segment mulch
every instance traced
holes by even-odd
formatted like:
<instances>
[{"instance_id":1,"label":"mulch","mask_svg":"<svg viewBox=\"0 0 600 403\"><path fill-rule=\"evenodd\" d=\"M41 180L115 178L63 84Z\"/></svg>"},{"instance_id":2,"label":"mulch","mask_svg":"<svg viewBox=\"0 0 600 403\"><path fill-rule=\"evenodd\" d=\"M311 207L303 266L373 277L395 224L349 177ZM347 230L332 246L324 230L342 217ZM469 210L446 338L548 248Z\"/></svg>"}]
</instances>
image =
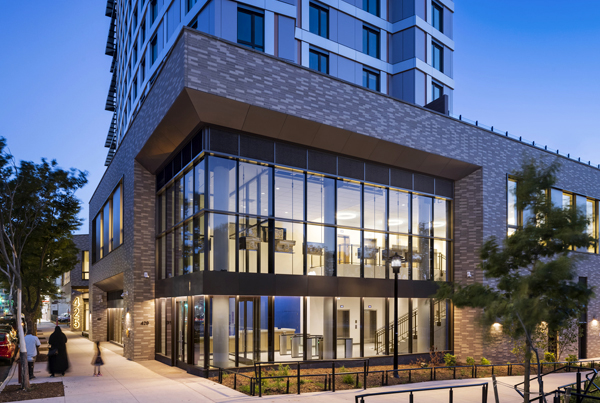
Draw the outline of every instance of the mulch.
<instances>
[{"instance_id":1,"label":"mulch","mask_svg":"<svg viewBox=\"0 0 600 403\"><path fill-rule=\"evenodd\" d=\"M64 396L64 387L62 382L50 382L46 383L31 384L31 388L28 392L21 389L20 385L8 385L0 394L0 403L7 402L11 402L47 398L60 397Z\"/></svg>"}]
</instances>

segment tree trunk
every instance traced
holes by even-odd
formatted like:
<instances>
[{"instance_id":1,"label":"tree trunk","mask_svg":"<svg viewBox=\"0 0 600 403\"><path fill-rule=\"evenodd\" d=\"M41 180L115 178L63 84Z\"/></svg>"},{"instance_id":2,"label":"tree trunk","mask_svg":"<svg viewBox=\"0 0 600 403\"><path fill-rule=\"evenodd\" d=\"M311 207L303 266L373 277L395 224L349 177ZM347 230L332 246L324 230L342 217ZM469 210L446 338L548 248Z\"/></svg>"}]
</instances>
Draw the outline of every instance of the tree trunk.
<instances>
[{"instance_id":1,"label":"tree trunk","mask_svg":"<svg viewBox=\"0 0 600 403\"><path fill-rule=\"evenodd\" d=\"M21 369L22 389L29 391L30 389L29 375L27 359L27 351L25 342L24 337L25 337L23 327L21 323L22 301L22 296L21 283L19 278L19 282L17 292L17 325L19 341L20 355Z\"/></svg>"}]
</instances>

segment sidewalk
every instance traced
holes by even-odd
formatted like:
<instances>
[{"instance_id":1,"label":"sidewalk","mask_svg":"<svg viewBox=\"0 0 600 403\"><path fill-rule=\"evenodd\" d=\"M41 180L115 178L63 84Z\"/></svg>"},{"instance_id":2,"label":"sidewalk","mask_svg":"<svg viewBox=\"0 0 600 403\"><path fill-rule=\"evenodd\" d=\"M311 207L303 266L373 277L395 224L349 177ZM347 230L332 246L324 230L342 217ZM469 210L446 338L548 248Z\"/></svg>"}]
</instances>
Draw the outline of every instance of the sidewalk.
<instances>
[{"instance_id":1,"label":"sidewalk","mask_svg":"<svg viewBox=\"0 0 600 403\"><path fill-rule=\"evenodd\" d=\"M36 403L48 403L127 402L170 402L204 402L227 403L252 401L261 402L354 402L354 396L358 394L397 390L405 390L464 384L474 384L489 381L488 403L494 402L491 379L487 378L468 380L442 381L359 390L332 392L321 392L298 395L280 395L260 398L251 397L206 379L188 374L181 369L165 365L153 360L137 362L127 360L111 348L103 348L103 356L105 364L102 368L103 377L93 377L93 368L91 364L94 346L92 342L76 333L63 329L68 338L67 346L71 368L64 377L49 378L45 362L36 363L35 372L36 378L31 383L38 383L63 381L66 396L48 399L30 400ZM575 380L575 373L546 375L544 387L547 392ZM454 402L481 402L481 388L468 388L454 390ZM430 392L420 392L415 395L415 402L448 402L448 390ZM500 403L522 402L519 395L511 388L499 386ZM408 402L408 394L371 397L368 402L386 403L391 402ZM52 332L53 324L43 323L39 328L47 339ZM512 384L521 382L523 377L501 377L499 381ZM537 391L537 382L531 388ZM14 378L10 384L18 382Z\"/></svg>"}]
</instances>

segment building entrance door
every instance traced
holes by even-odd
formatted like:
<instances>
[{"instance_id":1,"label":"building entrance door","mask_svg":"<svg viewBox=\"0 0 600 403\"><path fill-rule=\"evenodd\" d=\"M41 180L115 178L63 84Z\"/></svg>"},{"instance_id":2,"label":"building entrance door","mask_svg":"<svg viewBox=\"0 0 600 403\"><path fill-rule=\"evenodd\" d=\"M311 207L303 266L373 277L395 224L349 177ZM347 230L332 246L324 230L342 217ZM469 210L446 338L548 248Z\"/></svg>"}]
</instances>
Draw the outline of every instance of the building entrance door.
<instances>
[{"instance_id":1,"label":"building entrance door","mask_svg":"<svg viewBox=\"0 0 600 403\"><path fill-rule=\"evenodd\" d=\"M260 330L260 298L253 297L249 298L244 298L240 297L239 302L239 330L238 358L240 364L248 365L260 360L261 331Z\"/></svg>"},{"instance_id":2,"label":"building entrance door","mask_svg":"<svg viewBox=\"0 0 600 403\"><path fill-rule=\"evenodd\" d=\"M176 349L177 355L176 354L177 364L184 363L188 363L188 304L187 300L176 300L177 324L177 328Z\"/></svg>"}]
</instances>

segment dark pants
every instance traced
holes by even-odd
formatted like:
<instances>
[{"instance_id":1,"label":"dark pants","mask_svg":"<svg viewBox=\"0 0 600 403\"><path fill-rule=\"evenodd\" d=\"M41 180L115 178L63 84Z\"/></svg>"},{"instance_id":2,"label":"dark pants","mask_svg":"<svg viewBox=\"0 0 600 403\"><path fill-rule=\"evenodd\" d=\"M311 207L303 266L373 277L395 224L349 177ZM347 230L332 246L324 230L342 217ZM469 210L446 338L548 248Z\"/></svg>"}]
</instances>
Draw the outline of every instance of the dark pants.
<instances>
[{"instance_id":1,"label":"dark pants","mask_svg":"<svg viewBox=\"0 0 600 403\"><path fill-rule=\"evenodd\" d=\"M34 356L32 361L28 361L29 377L30 378L32 378L34 375L34 367L36 356L35 358Z\"/></svg>"}]
</instances>

